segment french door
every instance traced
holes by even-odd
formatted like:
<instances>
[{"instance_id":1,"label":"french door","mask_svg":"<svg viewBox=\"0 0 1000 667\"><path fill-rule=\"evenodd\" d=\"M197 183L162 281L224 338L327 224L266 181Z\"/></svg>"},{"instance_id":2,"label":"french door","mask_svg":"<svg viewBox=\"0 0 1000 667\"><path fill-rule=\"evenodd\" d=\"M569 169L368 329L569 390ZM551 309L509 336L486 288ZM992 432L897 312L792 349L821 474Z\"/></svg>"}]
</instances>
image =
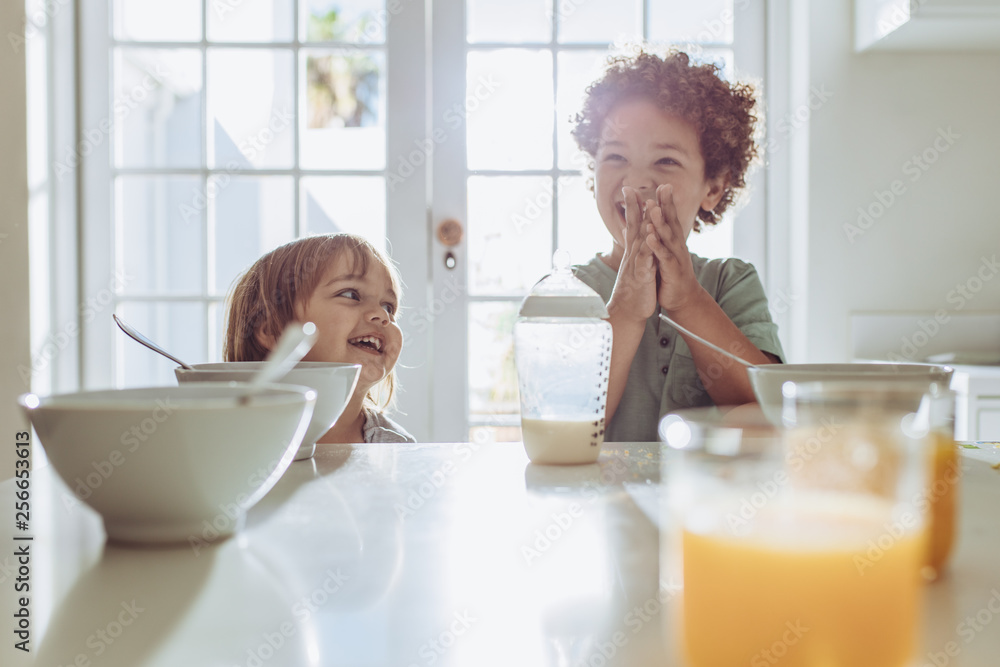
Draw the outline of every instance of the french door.
<instances>
[{"instance_id":1,"label":"french door","mask_svg":"<svg viewBox=\"0 0 1000 667\"><path fill-rule=\"evenodd\" d=\"M576 151L568 130L586 84L598 75L609 47L622 48L638 40L688 43L700 58L721 64L727 74L762 76L763 2L724 0L691 3L681 0L341 0L110 0L81 8L81 94L79 160L83 164L83 293L109 293L116 312L179 356L196 363L220 358L226 294L238 274L265 251L302 235L340 231L358 232L383 245L398 264L405 284L400 321L406 341L399 365L398 419L422 441L517 439L517 393L510 331L523 293L549 269L552 251L565 247L581 263L609 245L586 183L586 162ZM90 387L172 383L172 364L123 339L106 313L83 323L83 384ZM741 210L738 228L729 221L692 242L703 256L738 254L763 264L762 203Z\"/></svg>"},{"instance_id":2,"label":"french door","mask_svg":"<svg viewBox=\"0 0 1000 667\"><path fill-rule=\"evenodd\" d=\"M572 116L579 110L584 88L600 74L610 48L624 53L637 41L684 44L689 53L721 66L726 74L761 78L764 71L764 3L755 1L615 0L455 0L432 3L432 111L428 126L435 140L431 193L431 229L453 219L463 224L464 241L453 247L432 234L430 268L434 288L428 303L438 325L432 345L434 401L432 413L435 434L441 438L479 441L519 439L518 402L511 329L521 300L531 285L548 272L555 248L567 249L575 262L584 262L610 246L587 185L587 160L578 151L570 134ZM764 258L763 203L763 198L742 209L738 234L730 218L716 228L691 238L692 251L708 257L733 255L734 251L762 266Z\"/></svg>"}]
</instances>

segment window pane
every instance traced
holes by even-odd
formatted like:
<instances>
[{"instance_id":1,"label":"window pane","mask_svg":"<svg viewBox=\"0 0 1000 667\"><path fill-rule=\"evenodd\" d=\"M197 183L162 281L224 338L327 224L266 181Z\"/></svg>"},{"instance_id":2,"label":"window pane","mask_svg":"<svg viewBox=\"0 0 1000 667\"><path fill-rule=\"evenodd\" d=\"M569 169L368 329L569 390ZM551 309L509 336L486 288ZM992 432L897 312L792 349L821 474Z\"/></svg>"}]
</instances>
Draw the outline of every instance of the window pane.
<instances>
[{"instance_id":1,"label":"window pane","mask_svg":"<svg viewBox=\"0 0 1000 667\"><path fill-rule=\"evenodd\" d=\"M468 216L469 240L468 251L469 293L475 295L521 295L551 270L552 181L551 177L493 177L485 176L468 178Z\"/></svg>"},{"instance_id":2,"label":"window pane","mask_svg":"<svg viewBox=\"0 0 1000 667\"><path fill-rule=\"evenodd\" d=\"M208 49L208 121L209 143L212 148L209 165L219 168L288 168L292 166L295 128L292 67L294 62L292 52L287 50L241 49Z\"/></svg>"},{"instance_id":3,"label":"window pane","mask_svg":"<svg viewBox=\"0 0 1000 667\"><path fill-rule=\"evenodd\" d=\"M115 163L121 167L197 167L201 165L201 101L203 90L200 52L193 49L157 50L115 49L114 64L114 97L110 118L116 130ZM85 142L103 141L106 125L102 123L100 127L84 131Z\"/></svg>"},{"instance_id":4,"label":"window pane","mask_svg":"<svg viewBox=\"0 0 1000 667\"><path fill-rule=\"evenodd\" d=\"M713 226L702 225L702 231L697 233L693 232L688 237L687 245L690 252L706 258L721 258L732 257L734 253L733 244L733 226L732 215L727 212L719 223Z\"/></svg>"},{"instance_id":5,"label":"window pane","mask_svg":"<svg viewBox=\"0 0 1000 667\"><path fill-rule=\"evenodd\" d=\"M385 78L384 55L380 52L333 52L311 51L304 55L304 76L306 108L301 112L306 116L300 144L300 159L303 168L326 169L384 169L386 160L385 107Z\"/></svg>"},{"instance_id":6,"label":"window pane","mask_svg":"<svg viewBox=\"0 0 1000 667\"><path fill-rule=\"evenodd\" d=\"M120 317L162 347L189 364L201 363L207 360L205 306L200 303L140 303L124 302L115 309ZM128 387L178 384L173 371L178 364L138 344L123 334L115 336L118 383L120 387Z\"/></svg>"},{"instance_id":7,"label":"window pane","mask_svg":"<svg viewBox=\"0 0 1000 667\"><path fill-rule=\"evenodd\" d=\"M119 265L128 276L123 293L200 294L205 270L203 260L203 224L206 193L200 178L185 176L124 176L116 179L117 233L120 240Z\"/></svg>"},{"instance_id":8,"label":"window pane","mask_svg":"<svg viewBox=\"0 0 1000 667\"><path fill-rule=\"evenodd\" d=\"M598 42L612 43L634 38L641 35L641 3L635 0L554 0L559 39L563 43Z\"/></svg>"},{"instance_id":9,"label":"window pane","mask_svg":"<svg viewBox=\"0 0 1000 667\"><path fill-rule=\"evenodd\" d=\"M517 425L479 426L474 426L469 429L469 442L473 442L479 444L483 444L495 442L521 442L521 431L518 418Z\"/></svg>"},{"instance_id":10,"label":"window pane","mask_svg":"<svg viewBox=\"0 0 1000 667\"><path fill-rule=\"evenodd\" d=\"M598 253L611 251L612 237L605 227L597 209L593 193L586 186L587 176L576 177L564 176L559 179L558 247L570 253L572 264L585 264Z\"/></svg>"},{"instance_id":11,"label":"window pane","mask_svg":"<svg viewBox=\"0 0 1000 667\"><path fill-rule=\"evenodd\" d=\"M468 54L466 107L468 115L467 128L468 168L473 169L547 169L552 167L553 98L552 61L550 51L511 50L475 52Z\"/></svg>"},{"instance_id":12,"label":"window pane","mask_svg":"<svg viewBox=\"0 0 1000 667\"><path fill-rule=\"evenodd\" d=\"M733 40L733 0L700 0L696 2L651 2L649 15L650 37L652 41L675 43L718 43L731 44Z\"/></svg>"},{"instance_id":13,"label":"window pane","mask_svg":"<svg viewBox=\"0 0 1000 667\"><path fill-rule=\"evenodd\" d=\"M223 342L226 331L227 317L228 317L227 304L217 302L208 304L208 324L209 328L208 345L207 353L205 358L207 363L214 363L224 361L223 356Z\"/></svg>"},{"instance_id":14,"label":"window pane","mask_svg":"<svg viewBox=\"0 0 1000 667\"><path fill-rule=\"evenodd\" d=\"M293 0L242 0L238 2L208 0L208 40L213 41L262 42L283 41L291 41L293 37Z\"/></svg>"},{"instance_id":15,"label":"window pane","mask_svg":"<svg viewBox=\"0 0 1000 667\"><path fill-rule=\"evenodd\" d=\"M303 38L305 41L367 43L384 43L386 25L393 15L385 11L385 2L381 0L304 0L301 5L300 13L304 21ZM395 3L392 8L399 8Z\"/></svg>"},{"instance_id":16,"label":"window pane","mask_svg":"<svg viewBox=\"0 0 1000 667\"><path fill-rule=\"evenodd\" d=\"M467 38L470 43L485 42L519 43L528 42L549 42L551 38L551 0L508 0L502 3L495 0L467 0Z\"/></svg>"},{"instance_id":17,"label":"window pane","mask_svg":"<svg viewBox=\"0 0 1000 667\"><path fill-rule=\"evenodd\" d=\"M380 248L385 248L386 208L385 178L379 177L344 176L340 177L308 177L301 180L301 215L303 222L303 235L347 232L362 235Z\"/></svg>"},{"instance_id":18,"label":"window pane","mask_svg":"<svg viewBox=\"0 0 1000 667\"><path fill-rule=\"evenodd\" d=\"M730 49L701 49L696 47L692 49L690 54L692 59L700 63L710 63L715 65L721 69L721 75L726 79L730 81L735 81L734 64L734 52Z\"/></svg>"},{"instance_id":19,"label":"window pane","mask_svg":"<svg viewBox=\"0 0 1000 667\"><path fill-rule=\"evenodd\" d=\"M202 26L201 0L174 0L167 2L160 0L115 0L113 7L115 38L123 40L152 41L197 41L201 40Z\"/></svg>"},{"instance_id":20,"label":"window pane","mask_svg":"<svg viewBox=\"0 0 1000 667\"><path fill-rule=\"evenodd\" d=\"M514 355L512 328L518 312L519 303L469 303L469 359L475 363L469 363L469 401L470 417L476 421L486 421L497 415L519 415L519 403Z\"/></svg>"},{"instance_id":21,"label":"window pane","mask_svg":"<svg viewBox=\"0 0 1000 667\"><path fill-rule=\"evenodd\" d=\"M573 117L582 110L586 88L604 74L607 51L570 51L559 53L557 58L558 74L557 107L559 163L560 169L586 169L588 164L588 156L581 152L570 133L574 125Z\"/></svg>"},{"instance_id":22,"label":"window pane","mask_svg":"<svg viewBox=\"0 0 1000 667\"><path fill-rule=\"evenodd\" d=\"M213 196L211 208L215 234L215 262L214 283L208 290L215 294L228 294L237 278L262 255L278 246L294 239L294 183L291 177L278 176L268 177L252 177L220 175L210 178L208 193Z\"/></svg>"}]
</instances>

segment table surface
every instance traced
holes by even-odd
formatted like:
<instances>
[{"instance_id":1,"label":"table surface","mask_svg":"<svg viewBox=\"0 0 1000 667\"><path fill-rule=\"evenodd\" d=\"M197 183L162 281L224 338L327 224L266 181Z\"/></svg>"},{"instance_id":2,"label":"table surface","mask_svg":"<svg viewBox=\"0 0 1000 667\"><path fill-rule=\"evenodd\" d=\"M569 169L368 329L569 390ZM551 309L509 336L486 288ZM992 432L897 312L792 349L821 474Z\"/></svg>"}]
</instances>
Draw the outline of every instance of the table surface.
<instances>
[{"instance_id":1,"label":"table surface","mask_svg":"<svg viewBox=\"0 0 1000 667\"><path fill-rule=\"evenodd\" d=\"M214 545L166 549L126 548L107 543L99 516L73 498L49 466L35 470L32 479L31 654L17 652L9 629L3 630L0 664L163 666L377 666L470 665L545 666L666 664L659 596L657 502L660 471L658 444L607 444L597 466L551 467L530 466L520 444L460 444L319 446L314 459L293 464L275 488L249 513L246 528L236 537ZM918 665L994 667L1000 663L1000 484L1000 452L993 444L964 452L959 542L948 575L927 587L924 644ZM0 549L0 604L9 627L16 600L13 585L18 571L13 546ZM0 498L13 507L13 479L0 483ZM12 526L0 529L2 544L17 545Z\"/></svg>"}]
</instances>

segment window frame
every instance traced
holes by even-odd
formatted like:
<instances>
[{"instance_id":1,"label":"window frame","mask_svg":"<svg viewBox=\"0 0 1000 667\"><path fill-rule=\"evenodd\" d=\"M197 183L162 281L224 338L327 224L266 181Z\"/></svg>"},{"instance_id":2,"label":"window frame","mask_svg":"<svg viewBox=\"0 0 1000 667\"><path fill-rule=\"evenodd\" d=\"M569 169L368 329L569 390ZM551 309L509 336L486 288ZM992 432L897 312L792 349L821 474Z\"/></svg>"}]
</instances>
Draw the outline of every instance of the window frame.
<instances>
[{"instance_id":1,"label":"window frame","mask_svg":"<svg viewBox=\"0 0 1000 667\"><path fill-rule=\"evenodd\" d=\"M112 157L113 138L109 136L81 160L79 183L84 195L80 209L80 263L78 274L82 294L100 294L116 276L106 268L116 266L116 229L112 190L116 176L132 174L155 175L186 174L202 179L227 172L223 167L207 167L207 128L202 126L202 164L193 168L114 167ZM397 96L413 107L386 128L386 156L404 154L414 134L423 134L426 87L424 83L424 1L411 1L385 16L386 40L385 45L322 43L322 48L384 48L388 65L386 72L387 105ZM206 119L207 87L205 54L212 44L204 35L210 3L203 3L203 33L201 41L177 43L115 41L112 34L111 0L90 4L80 16L79 67L76 77L86 76L88 92L80 95L78 128L97 128L106 120L113 101L111 52L116 45L149 48L194 48L202 52L203 88L200 113ZM396 261L410 275L427 275L426 224L413 224L425 221L427 200L424 188L426 166L416 166L415 174L386 199L386 237L405 234L408 242L389 250ZM116 358L114 338L117 333L110 317L81 318L80 386L104 387L120 385L122 359ZM424 335L409 335L406 350L400 360L401 385L418 387L407 395L407 404L417 417L412 431L427 435L426 412L426 391L419 390L425 370L409 358L421 360L420 348L427 345ZM200 294L174 296L161 294L115 296L107 314L120 303L158 303L181 302L202 304L206 310L207 340L214 341L214 318L207 317L211 304L222 304L224 295L207 293L205 276ZM292 176L296 187L294 194L295 237L300 236L301 177L351 174L350 170L305 169L300 166L298 133L294 142L293 165L290 169L247 169L246 176L279 174ZM293 100L297 132L301 131L299 83L301 54L318 45L301 40L297 30L291 42L219 43L223 48L291 49L294 63ZM406 294L405 309L420 310L426 308L426 294L411 287ZM200 259L207 267L211 250L210 239L206 238ZM205 235L209 235L207 206L198 212ZM357 173L385 176L391 167L388 163L384 169ZM299 24L298 3L293 3L293 23Z\"/></svg>"}]
</instances>

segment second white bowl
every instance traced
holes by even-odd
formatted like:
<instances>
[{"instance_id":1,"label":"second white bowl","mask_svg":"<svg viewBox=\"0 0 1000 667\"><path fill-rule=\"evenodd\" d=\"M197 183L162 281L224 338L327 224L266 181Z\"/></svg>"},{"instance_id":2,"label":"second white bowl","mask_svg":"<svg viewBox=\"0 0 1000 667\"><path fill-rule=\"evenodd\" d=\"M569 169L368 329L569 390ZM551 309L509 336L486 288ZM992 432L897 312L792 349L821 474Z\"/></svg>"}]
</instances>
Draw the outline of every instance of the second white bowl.
<instances>
[{"instance_id":1,"label":"second white bowl","mask_svg":"<svg viewBox=\"0 0 1000 667\"><path fill-rule=\"evenodd\" d=\"M935 382L947 389L954 371L950 366L910 363L859 362L853 363L769 364L748 368L748 374L756 397L764 413L771 422L777 425L781 425L783 400L782 387L785 382L852 381L873 382L906 385L924 385L928 388Z\"/></svg>"},{"instance_id":2,"label":"second white bowl","mask_svg":"<svg viewBox=\"0 0 1000 667\"><path fill-rule=\"evenodd\" d=\"M316 391L317 397L311 421L294 460L308 459L314 454L316 441L321 437L335 424L355 391L361 366L357 364L329 362L300 362L279 382L309 387ZM260 369L265 362L222 362L195 364L192 371L178 366L175 370L175 375L179 383L198 382L248 382Z\"/></svg>"}]
</instances>

